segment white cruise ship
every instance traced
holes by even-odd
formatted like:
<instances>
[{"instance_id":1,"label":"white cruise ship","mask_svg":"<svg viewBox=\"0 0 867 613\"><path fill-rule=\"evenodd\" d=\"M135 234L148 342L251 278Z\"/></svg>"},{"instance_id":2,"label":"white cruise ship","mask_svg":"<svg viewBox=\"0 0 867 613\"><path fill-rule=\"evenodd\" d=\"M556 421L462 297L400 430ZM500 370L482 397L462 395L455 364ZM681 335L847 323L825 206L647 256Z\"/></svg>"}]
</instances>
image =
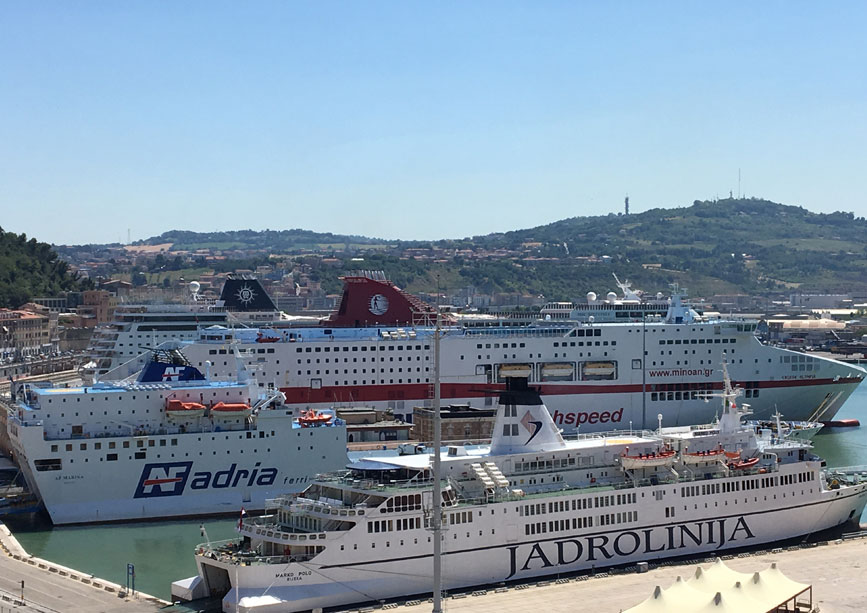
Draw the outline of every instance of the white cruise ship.
<instances>
[{"instance_id":1,"label":"white cruise ship","mask_svg":"<svg viewBox=\"0 0 867 613\"><path fill-rule=\"evenodd\" d=\"M86 370L88 375L98 377L140 355L147 349L156 347L167 341L193 341L199 338L201 331L211 326L250 326L271 325L281 321L282 315L257 279L249 276L232 274L225 281L218 300L205 300L198 295L199 284L195 281L190 284L191 295L188 304L154 304L120 305L116 307L113 320L110 324L95 329L87 351L93 366Z\"/></svg>"},{"instance_id":2,"label":"white cruise ship","mask_svg":"<svg viewBox=\"0 0 867 613\"><path fill-rule=\"evenodd\" d=\"M260 389L255 380L248 377L241 359L237 359L234 381L212 381L195 368L177 350L156 350L140 374L125 380L75 387L42 387L26 384L15 387L14 410L8 417L7 428L14 454L30 489L41 499L54 524L68 524L233 513L243 508L262 511L268 498L300 490L319 472L336 469L346 464L346 427L333 418L320 427L306 427L305 417L285 404L283 394L273 389Z\"/></svg>"},{"instance_id":3,"label":"white cruise ship","mask_svg":"<svg viewBox=\"0 0 867 613\"><path fill-rule=\"evenodd\" d=\"M660 412L667 424L682 425L710 422L717 412L716 404L706 402L710 393L721 388L713 373L724 352L729 356L732 377L743 389L757 419L769 419L778 407L787 407L787 420L830 421L867 373L861 367L763 344L755 335L755 323L704 318L682 303L677 293L671 299L666 316L640 322L606 323L542 321L520 326L501 320L478 326L452 324L446 327L442 341L442 399L449 404L475 403L491 406L508 377L522 374L539 387L555 423L567 432L653 426ZM397 417L411 422L413 406L430 405L432 396L432 346L434 309L388 282L381 273L361 272L344 277L344 292L337 311L317 326L251 329L210 328L201 332L199 340L184 349L190 360L199 366L211 360L215 377L233 376L232 350L254 358L260 385L272 384L284 392L290 405L316 409L360 405L392 410Z\"/></svg>"},{"instance_id":4,"label":"white cruise ship","mask_svg":"<svg viewBox=\"0 0 867 613\"><path fill-rule=\"evenodd\" d=\"M448 590L660 559L714 553L798 538L858 520L867 502L867 483L826 470L805 442L782 439L740 424L732 393L725 393L722 418L713 425L583 436L573 441L564 440L537 392L519 379L502 392L491 448L475 450L452 446L442 457L442 586ZM393 457L371 457L349 466L346 472L318 479L299 495L272 501L272 514L240 522L240 540L198 545L195 555L199 575L173 583L172 597L187 599L221 594L223 612L263 613L297 611L432 593L432 494L431 459L427 454Z\"/></svg>"}]
</instances>

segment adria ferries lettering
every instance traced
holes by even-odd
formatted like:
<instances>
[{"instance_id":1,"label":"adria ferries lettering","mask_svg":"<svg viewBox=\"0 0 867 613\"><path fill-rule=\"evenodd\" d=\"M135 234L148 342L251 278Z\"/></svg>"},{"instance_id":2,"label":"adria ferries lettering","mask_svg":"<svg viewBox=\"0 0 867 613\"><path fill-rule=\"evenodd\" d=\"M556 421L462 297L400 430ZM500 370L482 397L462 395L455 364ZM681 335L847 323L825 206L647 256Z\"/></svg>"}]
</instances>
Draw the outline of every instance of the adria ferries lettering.
<instances>
[{"instance_id":1,"label":"adria ferries lettering","mask_svg":"<svg viewBox=\"0 0 867 613\"><path fill-rule=\"evenodd\" d=\"M612 564L618 564L614 557L627 557L637 554L649 554L686 548L702 548L714 544L718 550L728 543L756 538L742 516L736 520L721 519L632 531L625 531L610 535L599 535L570 538L549 542L512 546L508 547L510 558L510 572L506 580L521 572L557 566L568 566L581 562L606 562L612 560Z\"/></svg>"},{"instance_id":2,"label":"adria ferries lettering","mask_svg":"<svg viewBox=\"0 0 867 613\"><path fill-rule=\"evenodd\" d=\"M191 473L193 462L171 462L169 463L151 463L144 466L139 483L134 494L134 498L177 496L183 493L188 481L190 490L219 489L233 487L269 486L274 484L278 473L277 468L261 468L261 462L256 462L252 470L240 468L234 463L226 470L213 472L203 471Z\"/></svg>"}]
</instances>

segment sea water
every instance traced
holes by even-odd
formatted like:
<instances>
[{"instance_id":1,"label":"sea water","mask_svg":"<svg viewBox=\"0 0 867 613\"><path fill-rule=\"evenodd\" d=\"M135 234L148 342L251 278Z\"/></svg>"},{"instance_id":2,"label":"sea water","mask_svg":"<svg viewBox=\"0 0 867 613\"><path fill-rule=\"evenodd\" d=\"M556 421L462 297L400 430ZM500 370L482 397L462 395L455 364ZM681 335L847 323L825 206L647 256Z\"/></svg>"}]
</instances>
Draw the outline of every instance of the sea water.
<instances>
[{"instance_id":1,"label":"sea water","mask_svg":"<svg viewBox=\"0 0 867 613\"><path fill-rule=\"evenodd\" d=\"M208 541L214 542L236 537L237 519L166 521L89 526L52 528L45 518L10 520L7 524L23 547L31 554L121 585L127 585L127 565L132 563L135 573L135 586L137 590L166 599L170 598L170 585L173 580L189 577L197 573L192 551L196 545ZM867 465L867 385L861 385L837 414L837 418L857 418L865 425L861 428L835 429L818 435L814 438L815 452L826 459L829 466Z\"/></svg>"}]
</instances>

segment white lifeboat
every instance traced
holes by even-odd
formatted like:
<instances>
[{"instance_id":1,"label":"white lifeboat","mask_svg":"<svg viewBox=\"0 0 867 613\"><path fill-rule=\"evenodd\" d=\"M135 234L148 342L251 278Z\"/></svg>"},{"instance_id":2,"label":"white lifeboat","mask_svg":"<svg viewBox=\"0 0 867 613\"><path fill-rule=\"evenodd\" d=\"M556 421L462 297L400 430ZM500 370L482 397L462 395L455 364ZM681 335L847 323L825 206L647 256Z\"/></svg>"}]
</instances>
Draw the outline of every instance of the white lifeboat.
<instances>
[{"instance_id":1,"label":"white lifeboat","mask_svg":"<svg viewBox=\"0 0 867 613\"><path fill-rule=\"evenodd\" d=\"M706 462L713 462L725 459L727 455L724 449L720 448L710 450L697 452L682 452L680 456L681 462L685 464L700 464Z\"/></svg>"},{"instance_id":2,"label":"white lifeboat","mask_svg":"<svg viewBox=\"0 0 867 613\"><path fill-rule=\"evenodd\" d=\"M620 459L621 466L625 469L649 468L653 467L670 466L674 463L676 454L674 450L668 449L649 453L633 455L628 455L628 448L626 448Z\"/></svg>"},{"instance_id":3,"label":"white lifeboat","mask_svg":"<svg viewBox=\"0 0 867 613\"><path fill-rule=\"evenodd\" d=\"M528 364L501 364L498 369L500 377L513 377L530 378L532 371L532 367Z\"/></svg>"},{"instance_id":4,"label":"white lifeboat","mask_svg":"<svg viewBox=\"0 0 867 613\"><path fill-rule=\"evenodd\" d=\"M574 371L574 366L570 363L547 363L542 365L542 378L571 378Z\"/></svg>"},{"instance_id":5,"label":"white lifeboat","mask_svg":"<svg viewBox=\"0 0 867 613\"><path fill-rule=\"evenodd\" d=\"M615 374L616 370L616 365L612 362L585 362L582 367L583 376L594 376L609 377Z\"/></svg>"}]
</instances>

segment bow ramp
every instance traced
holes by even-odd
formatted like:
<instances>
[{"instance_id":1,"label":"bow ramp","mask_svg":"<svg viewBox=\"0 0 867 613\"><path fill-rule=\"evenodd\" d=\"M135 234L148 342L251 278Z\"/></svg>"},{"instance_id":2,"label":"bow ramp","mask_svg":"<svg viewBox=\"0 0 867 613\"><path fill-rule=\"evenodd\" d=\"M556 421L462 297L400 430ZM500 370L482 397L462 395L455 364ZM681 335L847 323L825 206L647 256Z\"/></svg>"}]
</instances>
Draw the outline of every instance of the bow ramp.
<instances>
[{"instance_id":1,"label":"bow ramp","mask_svg":"<svg viewBox=\"0 0 867 613\"><path fill-rule=\"evenodd\" d=\"M543 402L537 389L529 387L527 379L520 377L507 378L507 389L501 393L492 438L490 455L501 455L542 451L549 451L564 448L566 444Z\"/></svg>"}]
</instances>

